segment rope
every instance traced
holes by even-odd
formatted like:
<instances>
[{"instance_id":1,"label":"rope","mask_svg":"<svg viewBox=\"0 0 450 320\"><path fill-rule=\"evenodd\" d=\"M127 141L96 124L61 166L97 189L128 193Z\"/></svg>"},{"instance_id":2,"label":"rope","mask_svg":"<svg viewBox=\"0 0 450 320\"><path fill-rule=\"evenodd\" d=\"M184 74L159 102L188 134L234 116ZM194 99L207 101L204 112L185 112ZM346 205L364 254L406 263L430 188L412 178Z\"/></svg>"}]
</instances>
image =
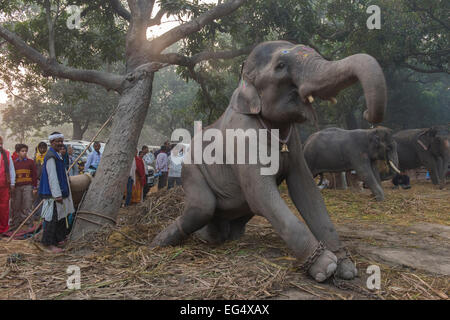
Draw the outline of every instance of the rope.
<instances>
[{"instance_id":1,"label":"rope","mask_svg":"<svg viewBox=\"0 0 450 320\"><path fill-rule=\"evenodd\" d=\"M97 222L93 221L89 219L78 216L77 218L82 220L87 221L93 224L95 224L102 227L106 226L104 225L103 225Z\"/></svg>"},{"instance_id":2,"label":"rope","mask_svg":"<svg viewBox=\"0 0 450 320\"><path fill-rule=\"evenodd\" d=\"M109 220L115 224L116 224L116 220L108 216L104 215L94 212L81 210L80 210L76 212L78 213L77 214L83 213L86 214L90 214L92 215L101 217L105 219Z\"/></svg>"}]
</instances>

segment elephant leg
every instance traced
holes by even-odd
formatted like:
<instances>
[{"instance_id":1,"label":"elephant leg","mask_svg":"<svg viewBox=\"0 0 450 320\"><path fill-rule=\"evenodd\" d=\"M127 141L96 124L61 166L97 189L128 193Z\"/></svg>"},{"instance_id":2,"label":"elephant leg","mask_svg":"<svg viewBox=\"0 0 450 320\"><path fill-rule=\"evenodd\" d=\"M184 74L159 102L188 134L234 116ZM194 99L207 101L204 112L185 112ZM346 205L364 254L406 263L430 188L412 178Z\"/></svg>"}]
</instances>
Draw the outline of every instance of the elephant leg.
<instances>
[{"instance_id":1,"label":"elephant leg","mask_svg":"<svg viewBox=\"0 0 450 320\"><path fill-rule=\"evenodd\" d=\"M419 158L428 171L429 171L432 182L435 185L439 185L440 181L439 177L438 166L436 159L431 155L427 153L419 153Z\"/></svg>"},{"instance_id":2,"label":"elephant leg","mask_svg":"<svg viewBox=\"0 0 450 320\"><path fill-rule=\"evenodd\" d=\"M296 217L293 214L283 199L282 199L273 176L261 176L258 168L246 166L238 173L243 192L252 212L256 212L264 216L272 225L279 236L284 240L295 256L299 259L300 263L305 263L312 254L317 250L319 243L309 229ZM337 265L337 259L335 255L328 250L324 250L311 266L309 267L308 272L316 281L320 282L324 281L335 272ZM312 187L316 190L316 185Z\"/></svg>"},{"instance_id":3,"label":"elephant leg","mask_svg":"<svg viewBox=\"0 0 450 320\"><path fill-rule=\"evenodd\" d=\"M440 183L440 188L442 188L445 186L446 182L446 170L447 164L442 157L438 157L437 162L437 167L438 175Z\"/></svg>"},{"instance_id":4,"label":"elephant leg","mask_svg":"<svg viewBox=\"0 0 450 320\"><path fill-rule=\"evenodd\" d=\"M150 245L151 247L160 246L178 245L191 234L209 223L213 219L216 203L215 197L200 171L195 165L188 165L183 168L183 185L188 185L188 188L184 188L185 192L185 208L183 214L173 223L166 228L156 236Z\"/></svg>"},{"instance_id":5,"label":"elephant leg","mask_svg":"<svg viewBox=\"0 0 450 320\"><path fill-rule=\"evenodd\" d=\"M381 187L381 178L380 173L378 169L375 161L372 161L371 164L372 172L376 180Z\"/></svg>"},{"instance_id":6,"label":"elephant leg","mask_svg":"<svg viewBox=\"0 0 450 320\"><path fill-rule=\"evenodd\" d=\"M231 220L227 220L222 218L214 217L211 222L206 225L206 226L195 232L196 236L205 241L212 244L219 244L223 243L228 240L236 240L243 236L247 222L255 215L250 214Z\"/></svg>"},{"instance_id":7,"label":"elephant leg","mask_svg":"<svg viewBox=\"0 0 450 320\"><path fill-rule=\"evenodd\" d=\"M207 242L211 244L219 244L223 243L228 239L230 232L230 222L222 218L214 217L208 224L199 230L195 232L195 235L202 240Z\"/></svg>"},{"instance_id":8,"label":"elephant leg","mask_svg":"<svg viewBox=\"0 0 450 320\"><path fill-rule=\"evenodd\" d=\"M357 274L357 269L351 260L347 257L347 253L340 241L339 237L326 209L324 201L320 192L315 183L302 155L295 158L295 165L291 170L287 178L288 189L291 197L295 205L306 222L309 228L317 240L322 241L328 249L332 251L338 258L338 262L336 274L343 279L353 279Z\"/></svg>"},{"instance_id":9,"label":"elephant leg","mask_svg":"<svg viewBox=\"0 0 450 320\"><path fill-rule=\"evenodd\" d=\"M355 166L355 170L357 174L370 189L375 197L376 201L383 201L384 199L384 192L382 188L380 183L377 180L372 169L372 167L369 162L368 164L358 165L360 166Z\"/></svg>"},{"instance_id":10,"label":"elephant leg","mask_svg":"<svg viewBox=\"0 0 450 320\"><path fill-rule=\"evenodd\" d=\"M244 235L246 225L250 219L254 216L253 214L249 214L235 219L230 221L230 228L229 233L228 240L236 240L240 238Z\"/></svg>"}]
</instances>

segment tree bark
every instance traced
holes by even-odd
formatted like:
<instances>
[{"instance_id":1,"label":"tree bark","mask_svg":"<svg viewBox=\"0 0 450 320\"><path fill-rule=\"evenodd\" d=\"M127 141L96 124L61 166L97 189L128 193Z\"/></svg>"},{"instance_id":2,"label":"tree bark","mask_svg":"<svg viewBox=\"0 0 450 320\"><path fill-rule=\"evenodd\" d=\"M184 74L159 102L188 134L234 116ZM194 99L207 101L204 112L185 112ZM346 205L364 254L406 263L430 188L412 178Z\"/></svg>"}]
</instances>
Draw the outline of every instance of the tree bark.
<instances>
[{"instance_id":1,"label":"tree bark","mask_svg":"<svg viewBox=\"0 0 450 320\"><path fill-rule=\"evenodd\" d=\"M82 129L81 124L75 121L72 124L73 128L73 132L72 137L73 140L82 140L83 135L84 133Z\"/></svg>"},{"instance_id":2,"label":"tree bark","mask_svg":"<svg viewBox=\"0 0 450 320\"><path fill-rule=\"evenodd\" d=\"M129 175L132 162L137 150L137 144L147 113L152 91L153 73L147 70L137 69L132 75L130 86L124 90L121 96L117 112L114 117L111 133L108 140L97 171L78 213L71 236L71 240L78 240L88 233L97 229L101 226L113 223L110 219L84 212L85 211L97 213L116 220Z\"/></svg>"}]
</instances>

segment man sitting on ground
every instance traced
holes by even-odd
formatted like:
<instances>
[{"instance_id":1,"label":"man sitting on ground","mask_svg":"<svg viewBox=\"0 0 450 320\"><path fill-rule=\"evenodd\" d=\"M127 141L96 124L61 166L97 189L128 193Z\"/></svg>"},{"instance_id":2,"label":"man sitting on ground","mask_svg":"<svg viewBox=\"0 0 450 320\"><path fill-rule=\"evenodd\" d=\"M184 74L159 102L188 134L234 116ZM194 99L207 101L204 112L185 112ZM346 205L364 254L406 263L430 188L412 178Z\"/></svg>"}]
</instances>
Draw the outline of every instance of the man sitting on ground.
<instances>
[{"instance_id":1,"label":"man sitting on ground","mask_svg":"<svg viewBox=\"0 0 450 320\"><path fill-rule=\"evenodd\" d=\"M398 189L400 185L403 189L409 189L411 188L410 183L410 179L408 175L407 175L405 171L403 171L399 174L396 174L392 180L392 182L394 185L393 189Z\"/></svg>"}]
</instances>

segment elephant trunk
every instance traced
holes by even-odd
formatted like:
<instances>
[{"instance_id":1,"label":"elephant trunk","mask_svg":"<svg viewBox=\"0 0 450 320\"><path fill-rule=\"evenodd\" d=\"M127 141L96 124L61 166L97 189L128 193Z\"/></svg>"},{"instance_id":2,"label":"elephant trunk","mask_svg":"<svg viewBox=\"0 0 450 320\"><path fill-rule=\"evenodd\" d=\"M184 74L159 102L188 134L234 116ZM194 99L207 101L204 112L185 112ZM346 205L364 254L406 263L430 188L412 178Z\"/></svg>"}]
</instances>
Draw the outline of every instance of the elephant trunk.
<instances>
[{"instance_id":1,"label":"elephant trunk","mask_svg":"<svg viewBox=\"0 0 450 320\"><path fill-rule=\"evenodd\" d=\"M299 88L300 95L304 101L312 102L314 96L318 97L324 100L336 101L335 97L339 91L359 81L363 88L367 106L367 110L364 113L364 118L371 123L378 123L382 121L385 113L387 97L385 80L383 72L377 61L369 55L365 54L356 54L337 61L327 61L320 57L309 62L307 68L312 69L306 74L311 74L314 76L302 79Z\"/></svg>"}]
</instances>

